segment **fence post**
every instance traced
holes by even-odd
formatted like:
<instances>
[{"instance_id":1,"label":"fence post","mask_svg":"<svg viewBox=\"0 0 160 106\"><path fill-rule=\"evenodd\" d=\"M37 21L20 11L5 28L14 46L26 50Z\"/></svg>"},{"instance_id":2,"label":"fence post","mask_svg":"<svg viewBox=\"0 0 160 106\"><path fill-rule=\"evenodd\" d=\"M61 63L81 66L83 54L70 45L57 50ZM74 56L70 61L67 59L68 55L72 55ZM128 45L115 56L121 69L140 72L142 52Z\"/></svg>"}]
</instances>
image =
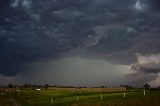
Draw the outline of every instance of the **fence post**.
<instances>
[{"instance_id":1,"label":"fence post","mask_svg":"<svg viewBox=\"0 0 160 106\"><path fill-rule=\"evenodd\" d=\"M124 99L126 98L126 93L123 93Z\"/></svg>"},{"instance_id":2,"label":"fence post","mask_svg":"<svg viewBox=\"0 0 160 106\"><path fill-rule=\"evenodd\" d=\"M103 96L101 92L101 100L103 100Z\"/></svg>"},{"instance_id":3,"label":"fence post","mask_svg":"<svg viewBox=\"0 0 160 106\"><path fill-rule=\"evenodd\" d=\"M77 101L79 101L79 97L78 96L76 97Z\"/></svg>"},{"instance_id":4,"label":"fence post","mask_svg":"<svg viewBox=\"0 0 160 106\"><path fill-rule=\"evenodd\" d=\"M144 89L144 97L146 95L146 91Z\"/></svg>"},{"instance_id":5,"label":"fence post","mask_svg":"<svg viewBox=\"0 0 160 106\"><path fill-rule=\"evenodd\" d=\"M53 98L51 98L51 105L53 102Z\"/></svg>"},{"instance_id":6,"label":"fence post","mask_svg":"<svg viewBox=\"0 0 160 106\"><path fill-rule=\"evenodd\" d=\"M29 95L29 106L31 103L31 97Z\"/></svg>"}]
</instances>

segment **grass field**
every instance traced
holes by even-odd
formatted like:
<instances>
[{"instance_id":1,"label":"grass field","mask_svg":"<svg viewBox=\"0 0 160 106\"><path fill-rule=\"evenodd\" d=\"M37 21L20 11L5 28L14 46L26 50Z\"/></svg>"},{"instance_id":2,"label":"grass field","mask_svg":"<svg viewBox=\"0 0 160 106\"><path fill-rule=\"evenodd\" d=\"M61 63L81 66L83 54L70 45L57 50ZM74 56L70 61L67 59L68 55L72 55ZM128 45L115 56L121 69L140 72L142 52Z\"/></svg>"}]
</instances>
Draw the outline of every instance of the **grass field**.
<instances>
[{"instance_id":1,"label":"grass field","mask_svg":"<svg viewBox=\"0 0 160 106\"><path fill-rule=\"evenodd\" d=\"M118 88L120 89L115 88L117 89L111 88L113 89L105 88L85 88L78 90L74 88L51 88L44 91L37 91L29 89L22 89L21 91L11 90L11 89L7 91L1 89L0 91L3 92L4 96L0 95L0 106L160 106L160 91L146 91L146 95L144 97L144 94L142 90L132 91L128 91L124 89ZM125 93L125 99L124 96L124 91Z\"/></svg>"}]
</instances>

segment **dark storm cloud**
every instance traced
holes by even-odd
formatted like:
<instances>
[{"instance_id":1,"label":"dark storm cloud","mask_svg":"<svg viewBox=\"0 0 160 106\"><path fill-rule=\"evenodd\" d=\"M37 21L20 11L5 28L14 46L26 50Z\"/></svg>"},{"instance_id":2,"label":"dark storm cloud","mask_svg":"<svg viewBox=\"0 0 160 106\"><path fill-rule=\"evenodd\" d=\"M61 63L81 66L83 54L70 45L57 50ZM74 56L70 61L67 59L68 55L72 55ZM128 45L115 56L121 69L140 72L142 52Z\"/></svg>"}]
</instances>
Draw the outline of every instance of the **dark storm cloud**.
<instances>
[{"instance_id":1,"label":"dark storm cloud","mask_svg":"<svg viewBox=\"0 0 160 106\"><path fill-rule=\"evenodd\" d=\"M160 9L160 1L158 0L151 0L151 6L152 4L153 8L157 8Z\"/></svg>"},{"instance_id":2,"label":"dark storm cloud","mask_svg":"<svg viewBox=\"0 0 160 106\"><path fill-rule=\"evenodd\" d=\"M11 0L1 0L0 11L4 10L6 7L10 4Z\"/></svg>"},{"instance_id":3,"label":"dark storm cloud","mask_svg":"<svg viewBox=\"0 0 160 106\"><path fill-rule=\"evenodd\" d=\"M157 10L158 6L158 1L154 0L150 1L151 0L14 0L7 2L3 0L0 5L5 4L1 6L0 27L0 61L1 65L0 69L0 73L4 75L14 75L21 71L28 70L26 65L38 61L56 59L60 58L65 55L69 54L78 53L91 56L93 58L97 57L106 59L115 63L122 64L129 64L133 63L137 61L135 53L149 54L154 53L159 53L159 29L160 22L159 24L160 15Z\"/></svg>"}]
</instances>

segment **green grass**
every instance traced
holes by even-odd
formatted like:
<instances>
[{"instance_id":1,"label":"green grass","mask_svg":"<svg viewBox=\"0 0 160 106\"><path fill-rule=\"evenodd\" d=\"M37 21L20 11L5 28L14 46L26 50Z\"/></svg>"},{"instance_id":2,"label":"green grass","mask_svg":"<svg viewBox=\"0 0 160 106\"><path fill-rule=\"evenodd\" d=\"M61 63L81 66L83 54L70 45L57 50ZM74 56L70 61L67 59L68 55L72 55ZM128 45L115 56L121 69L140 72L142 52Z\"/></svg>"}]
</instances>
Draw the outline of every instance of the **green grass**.
<instances>
[{"instance_id":1,"label":"green grass","mask_svg":"<svg viewBox=\"0 0 160 106\"><path fill-rule=\"evenodd\" d=\"M6 93L6 96L4 96L0 95L0 106L13 106L13 102L17 104L20 104L20 106L160 106L160 91L148 91L146 92L146 96L143 95L143 91L140 91L130 92L123 89L97 89L93 88L87 89L89 88L82 89L79 91L73 88L56 88L52 89L49 89L43 92L44 91L36 91L28 89L22 89L22 91L18 92L14 90L10 91L2 91ZM124 100L123 93L126 92L126 97ZM101 94L103 95L103 99L101 101ZM51 103L51 98L53 99L53 103ZM77 102L77 95L79 100ZM12 97L12 101L11 99Z\"/></svg>"}]
</instances>

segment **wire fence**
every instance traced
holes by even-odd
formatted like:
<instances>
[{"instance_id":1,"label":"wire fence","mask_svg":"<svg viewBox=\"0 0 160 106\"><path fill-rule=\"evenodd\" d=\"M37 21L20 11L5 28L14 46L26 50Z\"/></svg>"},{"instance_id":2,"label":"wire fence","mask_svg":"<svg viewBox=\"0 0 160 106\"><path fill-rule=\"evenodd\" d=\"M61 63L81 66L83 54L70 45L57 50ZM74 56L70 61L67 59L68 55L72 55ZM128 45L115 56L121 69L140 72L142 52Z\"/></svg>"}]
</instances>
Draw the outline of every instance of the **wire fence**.
<instances>
[{"instance_id":1,"label":"wire fence","mask_svg":"<svg viewBox=\"0 0 160 106\"><path fill-rule=\"evenodd\" d=\"M31 93L19 92L11 91L13 92L3 92L2 91L1 96L5 96L10 97L10 100L12 104L12 106L21 106L21 104L17 102L19 98L23 99L24 103L29 105L44 104L52 104L63 103L74 102L91 101L105 101L113 99L119 99L123 100L133 98L140 97L144 97L150 95L150 92L148 91L142 91L130 92L126 91L122 92L123 91L119 92L82 92L79 90L78 92L74 92L62 95L53 95L57 92L53 92L33 91Z\"/></svg>"}]
</instances>

